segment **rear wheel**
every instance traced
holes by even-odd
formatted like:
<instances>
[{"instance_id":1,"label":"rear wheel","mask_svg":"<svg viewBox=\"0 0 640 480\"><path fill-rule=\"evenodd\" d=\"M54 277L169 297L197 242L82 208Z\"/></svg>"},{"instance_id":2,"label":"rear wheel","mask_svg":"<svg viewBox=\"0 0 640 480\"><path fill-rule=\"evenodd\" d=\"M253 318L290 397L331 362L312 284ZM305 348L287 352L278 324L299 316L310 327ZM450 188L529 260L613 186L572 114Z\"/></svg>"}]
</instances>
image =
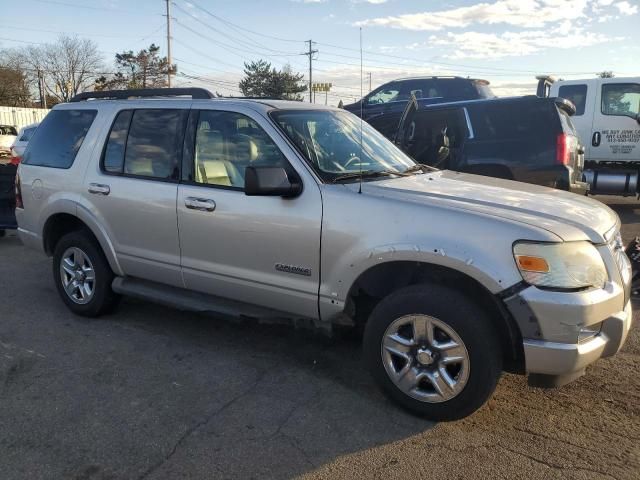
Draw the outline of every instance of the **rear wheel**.
<instances>
[{"instance_id":1,"label":"rear wheel","mask_svg":"<svg viewBox=\"0 0 640 480\"><path fill-rule=\"evenodd\" d=\"M114 275L101 249L91 235L83 231L74 231L63 236L55 246L53 260L53 274L57 289L63 301L75 314L91 317L98 316L112 310L117 303L118 297L111 289L111 285Z\"/></svg>"},{"instance_id":2,"label":"rear wheel","mask_svg":"<svg viewBox=\"0 0 640 480\"><path fill-rule=\"evenodd\" d=\"M365 328L364 347L366 361L374 377L386 393L408 410L431 420L455 420L469 415L482 406L493 392L502 370L501 353L497 337L484 311L455 290L437 285L426 284L407 287L395 292L384 299L376 306Z\"/></svg>"},{"instance_id":3,"label":"rear wheel","mask_svg":"<svg viewBox=\"0 0 640 480\"><path fill-rule=\"evenodd\" d=\"M2 229L0 229L0 238L1 238L5 237L6 233L6 231Z\"/></svg>"}]
</instances>

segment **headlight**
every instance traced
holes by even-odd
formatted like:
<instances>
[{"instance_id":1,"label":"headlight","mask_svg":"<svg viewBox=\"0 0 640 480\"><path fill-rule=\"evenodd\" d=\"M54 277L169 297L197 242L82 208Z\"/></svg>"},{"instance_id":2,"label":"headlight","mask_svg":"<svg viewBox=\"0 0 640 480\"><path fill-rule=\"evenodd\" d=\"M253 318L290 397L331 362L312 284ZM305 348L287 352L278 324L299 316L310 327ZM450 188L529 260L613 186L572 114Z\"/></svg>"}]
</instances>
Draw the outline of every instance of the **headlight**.
<instances>
[{"instance_id":1,"label":"headlight","mask_svg":"<svg viewBox=\"0 0 640 480\"><path fill-rule=\"evenodd\" d=\"M530 284L543 287L571 289L594 286L602 287L608 278L606 269L600 254L590 242L570 242L549 244L520 242L514 245L514 255L516 263L524 280Z\"/></svg>"}]
</instances>

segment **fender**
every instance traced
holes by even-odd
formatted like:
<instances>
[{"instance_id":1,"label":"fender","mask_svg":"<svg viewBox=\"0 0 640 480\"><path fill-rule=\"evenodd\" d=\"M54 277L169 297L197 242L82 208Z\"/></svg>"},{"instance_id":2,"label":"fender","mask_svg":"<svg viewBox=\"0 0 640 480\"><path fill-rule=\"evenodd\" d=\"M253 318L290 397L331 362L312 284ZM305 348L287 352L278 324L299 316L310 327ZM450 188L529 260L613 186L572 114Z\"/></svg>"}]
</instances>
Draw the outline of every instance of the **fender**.
<instances>
[{"instance_id":1,"label":"fender","mask_svg":"<svg viewBox=\"0 0 640 480\"><path fill-rule=\"evenodd\" d=\"M108 233L102 225L85 206L77 203L77 212L76 216L85 223L92 232L98 241L114 273L119 276L123 276L124 272L118 261L114 246Z\"/></svg>"},{"instance_id":2,"label":"fender","mask_svg":"<svg viewBox=\"0 0 640 480\"><path fill-rule=\"evenodd\" d=\"M329 278L324 277L320 287L320 304L321 318L328 319L343 311L352 285L369 269L380 264L403 261L422 263L447 267L473 278L490 292L495 294L518 283L522 280L515 267L507 269L484 250L480 251L476 247L459 243L443 245L420 243L422 244L394 244L382 245L358 252L349 252L348 257L358 260L347 263L342 261L339 271L332 272Z\"/></svg>"}]
</instances>

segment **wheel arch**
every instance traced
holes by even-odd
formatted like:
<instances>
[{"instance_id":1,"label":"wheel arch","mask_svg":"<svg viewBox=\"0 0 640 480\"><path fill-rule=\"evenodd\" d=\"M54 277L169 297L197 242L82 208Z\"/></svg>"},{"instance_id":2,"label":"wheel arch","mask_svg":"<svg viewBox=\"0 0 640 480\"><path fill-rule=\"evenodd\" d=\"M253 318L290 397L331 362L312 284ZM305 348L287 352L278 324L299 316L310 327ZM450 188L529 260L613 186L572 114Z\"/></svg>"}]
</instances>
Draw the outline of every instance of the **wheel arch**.
<instances>
[{"instance_id":1,"label":"wheel arch","mask_svg":"<svg viewBox=\"0 0 640 480\"><path fill-rule=\"evenodd\" d=\"M463 293L471 300L486 311L498 335L504 355L504 365L507 370L515 372L523 372L524 358L521 332L516 322L503 304L499 295L493 294L476 279L467 274L446 266L424 262L406 261L393 261L375 265L361 273L350 288L345 304L345 314L352 319L358 329L363 327L373 309L381 299L405 286L433 283L447 286Z\"/></svg>"},{"instance_id":2,"label":"wheel arch","mask_svg":"<svg viewBox=\"0 0 640 480\"><path fill-rule=\"evenodd\" d=\"M122 270L118 262L113 245L106 233L89 215L84 209L78 207L75 215L67 212L60 212L50 215L44 223L42 239L44 252L49 256L52 256L57 243L63 235L73 231L84 230L90 233L100 246L111 268L116 275L123 275Z\"/></svg>"}]
</instances>

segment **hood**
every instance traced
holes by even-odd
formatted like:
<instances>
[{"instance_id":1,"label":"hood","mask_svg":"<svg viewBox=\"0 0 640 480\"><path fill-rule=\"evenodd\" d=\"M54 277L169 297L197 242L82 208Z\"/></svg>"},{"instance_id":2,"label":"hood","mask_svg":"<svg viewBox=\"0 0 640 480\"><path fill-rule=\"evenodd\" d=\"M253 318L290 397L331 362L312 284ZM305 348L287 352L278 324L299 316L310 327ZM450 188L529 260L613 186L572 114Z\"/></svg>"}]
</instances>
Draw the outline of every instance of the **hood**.
<instances>
[{"instance_id":1,"label":"hood","mask_svg":"<svg viewBox=\"0 0 640 480\"><path fill-rule=\"evenodd\" d=\"M10 135L0 135L0 146L9 148L13 143L16 138L16 136Z\"/></svg>"},{"instance_id":2,"label":"hood","mask_svg":"<svg viewBox=\"0 0 640 480\"><path fill-rule=\"evenodd\" d=\"M549 231L565 241L589 240L595 243L605 242L604 234L620 222L616 213L604 204L591 198L563 191L530 184L445 170L437 172L372 182L367 182L363 188L363 193L391 197L400 200L419 202L435 206L442 206L467 210L523 223Z\"/></svg>"}]
</instances>

